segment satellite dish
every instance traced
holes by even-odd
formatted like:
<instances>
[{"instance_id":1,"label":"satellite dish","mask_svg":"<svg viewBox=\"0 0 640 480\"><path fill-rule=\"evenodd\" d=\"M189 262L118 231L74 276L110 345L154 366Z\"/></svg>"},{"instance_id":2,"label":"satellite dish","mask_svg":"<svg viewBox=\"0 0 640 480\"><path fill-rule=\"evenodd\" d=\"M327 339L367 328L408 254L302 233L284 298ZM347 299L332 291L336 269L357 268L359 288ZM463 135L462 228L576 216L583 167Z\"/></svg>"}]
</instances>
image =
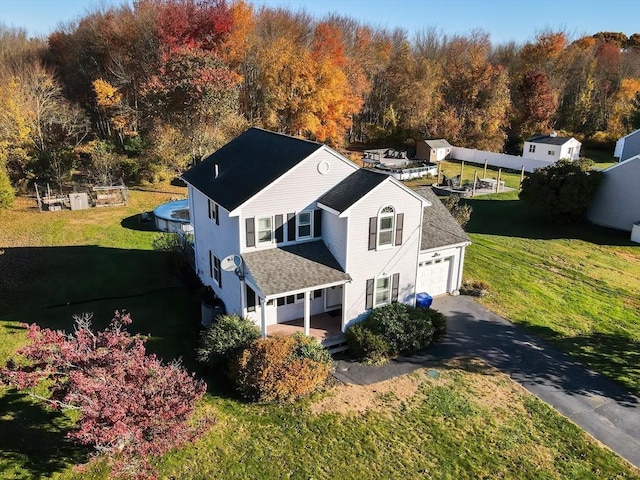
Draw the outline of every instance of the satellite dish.
<instances>
[{"instance_id":1,"label":"satellite dish","mask_svg":"<svg viewBox=\"0 0 640 480\"><path fill-rule=\"evenodd\" d=\"M241 268L243 262L241 257L238 255L231 255L226 257L222 260L220 264L221 268L225 271L235 271Z\"/></svg>"}]
</instances>

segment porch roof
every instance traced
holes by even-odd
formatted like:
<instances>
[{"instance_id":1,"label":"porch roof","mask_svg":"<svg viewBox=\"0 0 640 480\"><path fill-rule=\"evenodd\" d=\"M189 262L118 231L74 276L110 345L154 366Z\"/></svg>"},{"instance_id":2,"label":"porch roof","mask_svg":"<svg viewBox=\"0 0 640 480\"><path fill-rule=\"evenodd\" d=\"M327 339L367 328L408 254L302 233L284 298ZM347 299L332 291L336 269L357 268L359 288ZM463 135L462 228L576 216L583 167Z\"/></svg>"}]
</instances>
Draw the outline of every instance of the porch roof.
<instances>
[{"instance_id":1,"label":"porch roof","mask_svg":"<svg viewBox=\"0 0 640 480\"><path fill-rule=\"evenodd\" d=\"M264 297L270 297L298 290L334 284L346 283L351 280L350 276L342 270L340 266L323 242L319 240L277 248L272 248L244 253L243 259L250 274Z\"/></svg>"}]
</instances>

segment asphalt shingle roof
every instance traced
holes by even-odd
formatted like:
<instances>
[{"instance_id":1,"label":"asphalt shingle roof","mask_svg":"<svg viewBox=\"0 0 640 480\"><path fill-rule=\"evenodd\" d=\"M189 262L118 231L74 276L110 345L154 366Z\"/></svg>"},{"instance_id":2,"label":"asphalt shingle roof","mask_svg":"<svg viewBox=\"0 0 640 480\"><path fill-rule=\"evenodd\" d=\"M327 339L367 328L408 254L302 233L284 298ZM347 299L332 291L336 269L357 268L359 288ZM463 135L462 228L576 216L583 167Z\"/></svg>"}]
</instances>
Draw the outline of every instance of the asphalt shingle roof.
<instances>
[{"instance_id":1,"label":"asphalt shingle roof","mask_svg":"<svg viewBox=\"0 0 640 480\"><path fill-rule=\"evenodd\" d=\"M361 168L356 171L347 177L318 199L318 202L328 207L341 213L345 211L365 195L388 178L388 175L367 169Z\"/></svg>"},{"instance_id":2,"label":"asphalt shingle roof","mask_svg":"<svg viewBox=\"0 0 640 480\"><path fill-rule=\"evenodd\" d=\"M425 140L425 143L430 146L429 147L434 149L441 148L451 148L452 146L446 140L442 139L431 139L429 140Z\"/></svg>"},{"instance_id":3,"label":"asphalt shingle roof","mask_svg":"<svg viewBox=\"0 0 640 480\"><path fill-rule=\"evenodd\" d=\"M424 186L414 191L430 202L431 206L425 207L423 211L423 222L422 229L421 250L425 250L471 241L466 233L435 194L430 187Z\"/></svg>"},{"instance_id":4,"label":"asphalt shingle roof","mask_svg":"<svg viewBox=\"0 0 640 480\"><path fill-rule=\"evenodd\" d=\"M183 179L229 211L235 209L311 154L323 146L319 143L305 140L257 128L250 128L201 162L183 174ZM218 177L214 178L215 165L218 165Z\"/></svg>"},{"instance_id":5,"label":"asphalt shingle roof","mask_svg":"<svg viewBox=\"0 0 640 480\"><path fill-rule=\"evenodd\" d=\"M572 137L562 137L538 134L526 139L527 142L537 143L542 144L557 145L561 146L568 142Z\"/></svg>"},{"instance_id":6,"label":"asphalt shingle roof","mask_svg":"<svg viewBox=\"0 0 640 480\"><path fill-rule=\"evenodd\" d=\"M289 246L252 251L242 254L245 264L263 295L270 296L333 283L350 281L351 277L343 271L336 260L323 242L321 240L311 242L301 243Z\"/></svg>"}]
</instances>

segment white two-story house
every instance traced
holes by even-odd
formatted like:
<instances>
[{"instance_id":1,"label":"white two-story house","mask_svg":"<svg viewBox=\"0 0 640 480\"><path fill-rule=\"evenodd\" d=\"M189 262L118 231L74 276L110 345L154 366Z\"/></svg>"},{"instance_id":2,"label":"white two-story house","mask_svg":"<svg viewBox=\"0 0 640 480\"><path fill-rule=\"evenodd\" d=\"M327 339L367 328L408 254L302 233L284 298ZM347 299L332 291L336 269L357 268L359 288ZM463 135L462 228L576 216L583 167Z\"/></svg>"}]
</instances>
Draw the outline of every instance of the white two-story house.
<instances>
[{"instance_id":1,"label":"white two-story house","mask_svg":"<svg viewBox=\"0 0 640 480\"><path fill-rule=\"evenodd\" d=\"M389 176L359 167L326 145L252 127L183 175L188 186L190 215L194 231L195 267L200 278L222 300L227 311L251 318L261 327L264 336L273 325L301 319L307 334L317 316L330 312L341 332L375 307L396 301L414 305L418 291L435 295L457 291L461 281L465 247L470 243L465 233L431 192L420 195ZM238 268L236 272L225 270L223 259L236 254Z\"/></svg>"}]
</instances>

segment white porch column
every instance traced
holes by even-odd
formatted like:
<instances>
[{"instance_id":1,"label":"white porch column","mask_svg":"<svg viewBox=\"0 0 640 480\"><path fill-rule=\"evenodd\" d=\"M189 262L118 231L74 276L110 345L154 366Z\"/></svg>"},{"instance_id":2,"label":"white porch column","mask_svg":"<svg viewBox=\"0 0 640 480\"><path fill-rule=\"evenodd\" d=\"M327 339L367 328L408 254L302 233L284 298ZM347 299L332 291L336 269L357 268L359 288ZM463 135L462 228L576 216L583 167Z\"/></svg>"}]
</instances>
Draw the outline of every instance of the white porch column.
<instances>
[{"instance_id":1,"label":"white porch column","mask_svg":"<svg viewBox=\"0 0 640 480\"><path fill-rule=\"evenodd\" d=\"M345 330L346 308L346 294L348 286L349 285L351 281L346 282L348 283L343 284L342 289L342 295L341 316L341 330L344 334Z\"/></svg>"},{"instance_id":2,"label":"white porch column","mask_svg":"<svg viewBox=\"0 0 640 480\"><path fill-rule=\"evenodd\" d=\"M261 304L261 323L262 337L265 338L267 337L267 323L266 316L267 300L266 298L262 298L261 300L260 298Z\"/></svg>"},{"instance_id":3,"label":"white porch column","mask_svg":"<svg viewBox=\"0 0 640 480\"><path fill-rule=\"evenodd\" d=\"M311 291L305 291L304 294L304 334L308 336L310 333L310 309Z\"/></svg>"}]
</instances>

